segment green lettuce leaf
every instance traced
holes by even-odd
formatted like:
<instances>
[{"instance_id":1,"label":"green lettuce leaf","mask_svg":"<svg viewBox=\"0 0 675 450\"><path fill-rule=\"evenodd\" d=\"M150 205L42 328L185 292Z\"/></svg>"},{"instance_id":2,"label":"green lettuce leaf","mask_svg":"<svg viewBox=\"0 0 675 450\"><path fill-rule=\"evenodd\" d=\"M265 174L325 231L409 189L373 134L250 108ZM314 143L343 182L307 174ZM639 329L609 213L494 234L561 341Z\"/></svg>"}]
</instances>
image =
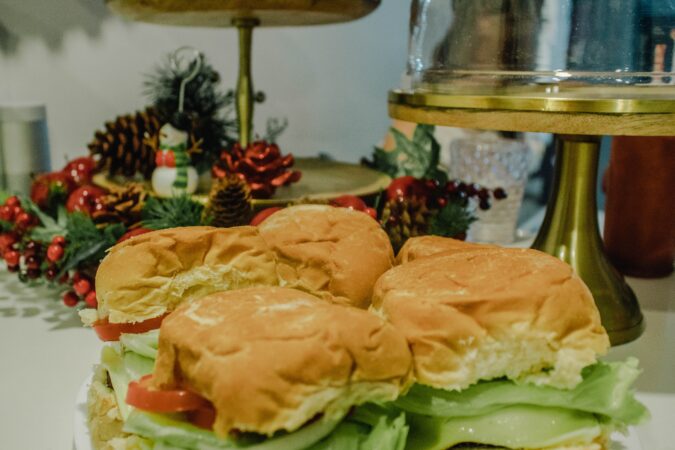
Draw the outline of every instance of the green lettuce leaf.
<instances>
[{"instance_id":1,"label":"green lettuce leaf","mask_svg":"<svg viewBox=\"0 0 675 450\"><path fill-rule=\"evenodd\" d=\"M602 426L594 414L562 408L543 407L530 405L514 405L489 413L477 416L457 417L446 418L407 414L410 430L407 449L414 450L444 450L457 444L469 442L512 448L540 448L553 446L589 444L603 432Z\"/></svg>"},{"instance_id":2,"label":"green lettuce leaf","mask_svg":"<svg viewBox=\"0 0 675 450\"><path fill-rule=\"evenodd\" d=\"M292 433L281 433L270 438L249 443L238 440L220 438L210 431L199 428L185 421L179 416L162 415L133 410L124 424L124 431L136 434L152 440L156 443L155 449L214 450L244 449L249 450L303 450L309 448L332 432L340 421L318 420Z\"/></svg>"},{"instance_id":3,"label":"green lettuce leaf","mask_svg":"<svg viewBox=\"0 0 675 450\"><path fill-rule=\"evenodd\" d=\"M372 404L366 404L355 408L352 414L347 418L327 437L308 450L404 450L406 444L408 429L404 414L396 410Z\"/></svg>"},{"instance_id":4,"label":"green lettuce leaf","mask_svg":"<svg viewBox=\"0 0 675 450\"><path fill-rule=\"evenodd\" d=\"M622 362L600 362L584 369L582 382L573 389L567 390L528 384L518 384L508 380L499 380L482 382L462 391L446 391L416 384L407 394L396 401L395 405L405 411L420 414L444 418L474 416L488 414L509 405L519 404L567 408L601 415L607 420L618 426L637 424L648 418L649 414L645 407L635 399L631 386L639 374L638 362L634 357Z\"/></svg>"},{"instance_id":5,"label":"green lettuce leaf","mask_svg":"<svg viewBox=\"0 0 675 450\"><path fill-rule=\"evenodd\" d=\"M156 359L158 346L159 330L157 329L145 333L133 334L121 334L120 341L125 350L134 352L140 355L153 360Z\"/></svg>"}]
</instances>

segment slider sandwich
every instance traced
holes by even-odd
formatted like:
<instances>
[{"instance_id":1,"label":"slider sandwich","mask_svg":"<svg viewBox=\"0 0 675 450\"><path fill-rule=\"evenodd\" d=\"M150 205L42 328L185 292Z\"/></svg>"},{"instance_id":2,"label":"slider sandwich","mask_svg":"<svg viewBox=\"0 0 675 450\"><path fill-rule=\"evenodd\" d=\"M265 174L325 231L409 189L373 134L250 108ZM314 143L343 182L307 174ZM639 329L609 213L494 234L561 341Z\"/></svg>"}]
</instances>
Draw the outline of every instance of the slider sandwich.
<instances>
[{"instance_id":1,"label":"slider sandwich","mask_svg":"<svg viewBox=\"0 0 675 450\"><path fill-rule=\"evenodd\" d=\"M486 446L514 449L570 448L599 450L606 447L610 432L641 422L649 414L634 398L630 387L640 372L634 359L619 363L600 362L597 358L609 348L609 340L590 292L569 266L554 257L529 249L486 248L472 251L449 251L421 257L393 268L380 278L375 287L371 310L389 320L406 338L412 351L414 384L406 394L393 403L405 413L410 430L406 449L415 450L444 450L458 446L462 448L482 448Z\"/></svg>"},{"instance_id":2,"label":"slider sandwich","mask_svg":"<svg viewBox=\"0 0 675 450\"><path fill-rule=\"evenodd\" d=\"M368 215L354 210L323 205L300 205L283 209L271 215L258 226L260 234L276 254L278 261L278 272L282 285L302 290L333 302L364 308L368 308L372 294L372 288L379 276L392 267L394 262L393 250L388 237L377 222Z\"/></svg>"},{"instance_id":3,"label":"slider sandwich","mask_svg":"<svg viewBox=\"0 0 675 450\"><path fill-rule=\"evenodd\" d=\"M144 366L136 366L138 377L129 381L130 371L108 366L109 379L99 369L91 386L89 401L92 440L96 449L204 450L209 449L292 450L348 449L359 450L404 450L407 431L403 414L374 404L393 400L409 385L412 358L405 338L382 318L361 309L330 303L307 293L289 288L265 287L215 293L180 305L164 319L158 334L122 336L125 359L132 355L145 359ZM110 395L116 396L122 420L117 429L109 428L109 417L116 414L110 404Z\"/></svg>"},{"instance_id":4,"label":"slider sandwich","mask_svg":"<svg viewBox=\"0 0 675 450\"><path fill-rule=\"evenodd\" d=\"M139 235L114 246L100 264L95 278L98 306L96 310L83 310L80 314L84 324L92 326L103 340L117 340L121 333L143 332L158 328L164 316L183 302L188 302L212 292L255 286L271 286L279 284L275 256L255 227L244 226L231 228L191 227L167 229Z\"/></svg>"}]
</instances>

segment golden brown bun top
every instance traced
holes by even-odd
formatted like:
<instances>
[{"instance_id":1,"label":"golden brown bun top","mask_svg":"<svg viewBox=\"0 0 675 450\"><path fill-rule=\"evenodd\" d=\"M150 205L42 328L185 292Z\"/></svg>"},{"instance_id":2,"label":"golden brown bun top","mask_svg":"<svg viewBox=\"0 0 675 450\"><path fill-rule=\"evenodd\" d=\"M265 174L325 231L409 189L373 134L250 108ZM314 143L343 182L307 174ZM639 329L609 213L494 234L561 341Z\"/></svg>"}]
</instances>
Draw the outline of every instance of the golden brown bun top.
<instances>
[{"instance_id":1,"label":"golden brown bun top","mask_svg":"<svg viewBox=\"0 0 675 450\"><path fill-rule=\"evenodd\" d=\"M283 209L273 214L259 225L260 233L277 254L279 262L279 274L284 286L300 289L335 302L364 308L368 307L373 286L378 277L393 265L394 257L389 239L378 223L365 213L324 205L300 205Z\"/></svg>"},{"instance_id":2,"label":"golden brown bun top","mask_svg":"<svg viewBox=\"0 0 675 450\"><path fill-rule=\"evenodd\" d=\"M461 389L479 380L503 376L562 387L570 387L580 382L580 369L595 362L596 354L606 352L609 342L590 291L569 266L555 257L530 249L493 248L472 252L447 252L419 259L396 267L384 274L375 285L372 309L386 317L405 334L413 351L415 374L419 382L444 389Z\"/></svg>"},{"instance_id":3,"label":"golden brown bun top","mask_svg":"<svg viewBox=\"0 0 675 450\"><path fill-rule=\"evenodd\" d=\"M353 405L371 400L393 400L405 386L409 378L411 359L404 337L381 318L367 311L324 301L302 291L277 287L273 288L253 288L215 293L179 307L163 321L160 331L158 356L156 361L154 378L157 388L172 388L182 382L214 403L217 414L214 431L222 437L233 429L269 434L281 429L294 430L321 412L326 417L341 416Z\"/></svg>"},{"instance_id":4,"label":"golden brown bun top","mask_svg":"<svg viewBox=\"0 0 675 450\"><path fill-rule=\"evenodd\" d=\"M440 253L447 252L473 251L481 249L498 248L494 245L478 243L472 243L445 237L430 235L414 237L408 239L400 250L396 258L396 264L402 264L413 261L420 258L429 256Z\"/></svg>"},{"instance_id":5,"label":"golden brown bun top","mask_svg":"<svg viewBox=\"0 0 675 450\"><path fill-rule=\"evenodd\" d=\"M137 236L114 246L102 262L96 274L96 290L99 303L98 312L99 318L108 317L110 322L135 322L158 316L173 310L179 302L188 301L216 290L224 290L255 285L278 285L275 257L255 228L246 226L230 228L189 227L160 230Z\"/></svg>"}]
</instances>

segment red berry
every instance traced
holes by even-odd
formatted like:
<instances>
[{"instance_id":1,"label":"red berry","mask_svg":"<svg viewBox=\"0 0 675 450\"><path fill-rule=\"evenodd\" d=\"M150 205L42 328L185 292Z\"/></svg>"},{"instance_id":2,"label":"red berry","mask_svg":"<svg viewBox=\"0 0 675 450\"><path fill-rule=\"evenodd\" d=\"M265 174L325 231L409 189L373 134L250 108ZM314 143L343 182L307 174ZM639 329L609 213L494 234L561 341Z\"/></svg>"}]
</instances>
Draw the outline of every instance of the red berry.
<instances>
[{"instance_id":1,"label":"red berry","mask_svg":"<svg viewBox=\"0 0 675 450\"><path fill-rule=\"evenodd\" d=\"M66 272L59 278L58 282L61 284L66 284L69 280L70 279L68 273Z\"/></svg>"},{"instance_id":2,"label":"red berry","mask_svg":"<svg viewBox=\"0 0 675 450\"><path fill-rule=\"evenodd\" d=\"M8 266L17 266L19 263L20 257L20 253L16 250L9 250L4 253L4 258L7 263Z\"/></svg>"},{"instance_id":3,"label":"red berry","mask_svg":"<svg viewBox=\"0 0 675 450\"><path fill-rule=\"evenodd\" d=\"M16 235L12 233L0 233L0 258L6 251L10 250L17 241Z\"/></svg>"},{"instance_id":4,"label":"red berry","mask_svg":"<svg viewBox=\"0 0 675 450\"><path fill-rule=\"evenodd\" d=\"M85 297L85 302L88 306L92 308L96 308L98 304L95 290L91 290Z\"/></svg>"},{"instance_id":5,"label":"red berry","mask_svg":"<svg viewBox=\"0 0 675 450\"><path fill-rule=\"evenodd\" d=\"M26 272L27 277L31 279L35 279L41 276L41 270L38 268L28 268Z\"/></svg>"},{"instance_id":6,"label":"red berry","mask_svg":"<svg viewBox=\"0 0 675 450\"><path fill-rule=\"evenodd\" d=\"M53 267L49 267L45 272L45 276L47 279L51 281L55 279L58 273L57 269Z\"/></svg>"},{"instance_id":7,"label":"red berry","mask_svg":"<svg viewBox=\"0 0 675 450\"><path fill-rule=\"evenodd\" d=\"M19 271L20 267L17 263L16 265L8 265L7 268L8 272L14 273Z\"/></svg>"},{"instance_id":8,"label":"red berry","mask_svg":"<svg viewBox=\"0 0 675 450\"><path fill-rule=\"evenodd\" d=\"M14 218L14 208L8 205L4 205L0 207L0 220L8 222L12 222Z\"/></svg>"},{"instance_id":9,"label":"red berry","mask_svg":"<svg viewBox=\"0 0 675 450\"><path fill-rule=\"evenodd\" d=\"M486 210L490 209L491 205L490 201L486 199L484 200L480 200L479 204L479 208L482 210Z\"/></svg>"},{"instance_id":10,"label":"red berry","mask_svg":"<svg viewBox=\"0 0 675 450\"><path fill-rule=\"evenodd\" d=\"M4 204L5 205L10 206L8 207L20 206L20 201L17 196L9 196L11 197L7 198Z\"/></svg>"},{"instance_id":11,"label":"red berry","mask_svg":"<svg viewBox=\"0 0 675 450\"><path fill-rule=\"evenodd\" d=\"M490 194L489 190L485 188L481 188L478 192L478 197L482 200L488 200L490 196Z\"/></svg>"},{"instance_id":12,"label":"red berry","mask_svg":"<svg viewBox=\"0 0 675 450\"><path fill-rule=\"evenodd\" d=\"M494 189L493 194L493 195L495 199L499 200L507 198L507 194L505 190L504 189L499 187L499 188Z\"/></svg>"},{"instance_id":13,"label":"red berry","mask_svg":"<svg viewBox=\"0 0 675 450\"><path fill-rule=\"evenodd\" d=\"M364 211L367 207L366 203L360 198L356 196L346 194L333 199L329 202L331 206L340 207L351 209L358 211Z\"/></svg>"},{"instance_id":14,"label":"red berry","mask_svg":"<svg viewBox=\"0 0 675 450\"><path fill-rule=\"evenodd\" d=\"M63 257L64 251L63 247L57 244L50 244L47 250L47 259L51 262L57 262Z\"/></svg>"},{"instance_id":15,"label":"red berry","mask_svg":"<svg viewBox=\"0 0 675 450\"><path fill-rule=\"evenodd\" d=\"M12 207L12 213L14 217L15 221L17 219L20 214L24 214L25 212L25 210L19 205L17 205Z\"/></svg>"},{"instance_id":16,"label":"red berry","mask_svg":"<svg viewBox=\"0 0 675 450\"><path fill-rule=\"evenodd\" d=\"M27 256L24 258L25 262L27 268L32 269L39 269L41 265L41 262L39 258L35 255L29 255L31 256Z\"/></svg>"},{"instance_id":17,"label":"red berry","mask_svg":"<svg viewBox=\"0 0 675 450\"><path fill-rule=\"evenodd\" d=\"M64 236L57 235L52 239L51 244L53 244L61 246L65 246L66 242L66 240Z\"/></svg>"},{"instance_id":18,"label":"red berry","mask_svg":"<svg viewBox=\"0 0 675 450\"><path fill-rule=\"evenodd\" d=\"M87 294L91 291L92 285L91 287L91 283L88 279L84 278L80 278L78 281L74 282L73 287L74 290L78 295L83 296Z\"/></svg>"},{"instance_id":19,"label":"red berry","mask_svg":"<svg viewBox=\"0 0 675 450\"><path fill-rule=\"evenodd\" d=\"M79 299L76 293L72 291L67 291L63 296L63 302L66 306L71 307L72 307L76 306L79 301Z\"/></svg>"},{"instance_id":20,"label":"red berry","mask_svg":"<svg viewBox=\"0 0 675 450\"><path fill-rule=\"evenodd\" d=\"M28 213L24 212L16 216L16 226L20 228L21 229L26 229L33 225L33 220L34 222L33 216Z\"/></svg>"},{"instance_id":21,"label":"red berry","mask_svg":"<svg viewBox=\"0 0 675 450\"><path fill-rule=\"evenodd\" d=\"M73 283L75 283L82 279L83 277L83 275L79 272L74 272L72 278Z\"/></svg>"}]
</instances>

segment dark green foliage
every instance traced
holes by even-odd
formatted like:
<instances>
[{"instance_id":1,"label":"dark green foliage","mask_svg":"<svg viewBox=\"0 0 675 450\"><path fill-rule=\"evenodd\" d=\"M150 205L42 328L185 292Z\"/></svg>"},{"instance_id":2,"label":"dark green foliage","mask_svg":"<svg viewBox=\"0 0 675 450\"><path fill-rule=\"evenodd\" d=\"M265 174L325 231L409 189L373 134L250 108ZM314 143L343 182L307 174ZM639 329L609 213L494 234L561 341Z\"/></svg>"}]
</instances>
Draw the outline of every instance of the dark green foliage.
<instances>
[{"instance_id":1,"label":"dark green foliage","mask_svg":"<svg viewBox=\"0 0 675 450\"><path fill-rule=\"evenodd\" d=\"M174 197L163 199L152 197L148 198L143 208L142 215L142 225L143 227L155 230L185 226L193 226L205 224L202 218L204 209L204 205L191 199L188 195Z\"/></svg>"},{"instance_id":2,"label":"dark green foliage","mask_svg":"<svg viewBox=\"0 0 675 450\"><path fill-rule=\"evenodd\" d=\"M96 226L91 218L80 212L67 214L66 225L66 234L68 241L65 256L65 263L61 268L62 272L81 266L98 264L104 257L108 249L115 245L117 241L126 231L125 225L119 224L114 224L101 229Z\"/></svg>"},{"instance_id":3,"label":"dark green foliage","mask_svg":"<svg viewBox=\"0 0 675 450\"><path fill-rule=\"evenodd\" d=\"M461 204L451 201L443 208L439 210L431 220L429 234L447 237L457 237L466 233L470 226L477 218Z\"/></svg>"}]
</instances>

